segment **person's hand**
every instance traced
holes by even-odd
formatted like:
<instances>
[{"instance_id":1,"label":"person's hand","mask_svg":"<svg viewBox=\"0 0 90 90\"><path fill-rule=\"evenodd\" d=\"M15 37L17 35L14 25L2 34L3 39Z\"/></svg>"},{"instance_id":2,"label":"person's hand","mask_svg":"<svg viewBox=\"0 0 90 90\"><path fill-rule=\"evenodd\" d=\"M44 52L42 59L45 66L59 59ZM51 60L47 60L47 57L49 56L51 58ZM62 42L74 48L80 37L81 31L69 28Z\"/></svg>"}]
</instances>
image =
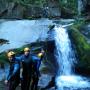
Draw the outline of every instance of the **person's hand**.
<instances>
[{"instance_id":1,"label":"person's hand","mask_svg":"<svg viewBox=\"0 0 90 90\"><path fill-rule=\"evenodd\" d=\"M8 82L8 80L5 80L4 83L7 84Z\"/></svg>"},{"instance_id":2,"label":"person's hand","mask_svg":"<svg viewBox=\"0 0 90 90\"><path fill-rule=\"evenodd\" d=\"M19 83L19 86L21 86L21 83Z\"/></svg>"}]
</instances>

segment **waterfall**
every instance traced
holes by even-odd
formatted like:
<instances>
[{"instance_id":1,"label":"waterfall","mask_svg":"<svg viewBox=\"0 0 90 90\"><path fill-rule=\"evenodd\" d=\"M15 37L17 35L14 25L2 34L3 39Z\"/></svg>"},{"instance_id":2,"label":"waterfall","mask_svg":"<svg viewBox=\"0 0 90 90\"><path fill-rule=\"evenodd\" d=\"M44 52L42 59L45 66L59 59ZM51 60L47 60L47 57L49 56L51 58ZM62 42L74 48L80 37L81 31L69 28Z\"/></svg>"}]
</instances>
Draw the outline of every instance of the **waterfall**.
<instances>
[{"instance_id":1,"label":"waterfall","mask_svg":"<svg viewBox=\"0 0 90 90\"><path fill-rule=\"evenodd\" d=\"M62 28L65 26L55 26L54 31L55 29L54 33L56 48L56 52L55 54L59 67L56 79L56 85L58 89L56 90L78 90L75 88L78 88L81 90L83 89L80 89L81 88L89 87L90 85L89 81L88 83L86 79L86 78L79 75L75 75L73 67L74 66L74 62L76 62L75 54L71 44L71 42L68 35L67 30L66 28ZM65 89L65 88L69 88L70 89ZM72 89L73 88L75 89Z\"/></svg>"},{"instance_id":2,"label":"waterfall","mask_svg":"<svg viewBox=\"0 0 90 90\"><path fill-rule=\"evenodd\" d=\"M67 33L67 30L61 27L56 27L55 30L55 38L57 51L56 55L58 63L59 63L60 67L59 73L57 74L59 74L63 75L61 74L66 75L71 75L73 73L72 66L73 68L73 64L75 57L73 56L75 56L73 51L71 47L71 43L69 37Z\"/></svg>"},{"instance_id":3,"label":"waterfall","mask_svg":"<svg viewBox=\"0 0 90 90\"><path fill-rule=\"evenodd\" d=\"M84 7L83 8L83 4L82 0L78 0L78 15L81 15L81 12Z\"/></svg>"}]
</instances>

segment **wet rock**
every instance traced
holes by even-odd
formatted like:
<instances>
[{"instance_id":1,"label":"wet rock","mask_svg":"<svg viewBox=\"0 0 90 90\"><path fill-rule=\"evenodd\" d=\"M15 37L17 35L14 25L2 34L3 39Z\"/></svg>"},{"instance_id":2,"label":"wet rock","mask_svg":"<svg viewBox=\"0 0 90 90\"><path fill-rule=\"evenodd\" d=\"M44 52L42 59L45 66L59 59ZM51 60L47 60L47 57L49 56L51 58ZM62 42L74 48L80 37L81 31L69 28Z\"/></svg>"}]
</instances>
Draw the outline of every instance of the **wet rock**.
<instances>
[{"instance_id":1,"label":"wet rock","mask_svg":"<svg viewBox=\"0 0 90 90\"><path fill-rule=\"evenodd\" d=\"M28 6L25 10L24 14L24 18L29 18L30 19L37 18L41 18L43 16L42 13L42 8L37 6Z\"/></svg>"},{"instance_id":2,"label":"wet rock","mask_svg":"<svg viewBox=\"0 0 90 90\"><path fill-rule=\"evenodd\" d=\"M80 29L80 27L84 27L82 25L78 28L79 27L74 26L76 27L73 26L70 31L69 34L72 42L75 46L75 48L77 55L76 53L77 63L75 63L76 72L84 74L86 73L86 74L90 75L89 71L90 73L90 59L89 61L90 55L90 43L88 43L87 38L81 33L79 29ZM85 30L84 32L86 32Z\"/></svg>"},{"instance_id":3,"label":"wet rock","mask_svg":"<svg viewBox=\"0 0 90 90\"><path fill-rule=\"evenodd\" d=\"M82 0L84 7L83 15L84 13L86 16L90 16L90 1L88 0ZM89 19L90 21L90 18Z\"/></svg>"},{"instance_id":4,"label":"wet rock","mask_svg":"<svg viewBox=\"0 0 90 90\"><path fill-rule=\"evenodd\" d=\"M61 14L59 5L59 1L55 0L48 0L47 4L48 4L46 9L47 11L45 12L49 15L47 16L53 18L55 17L56 18L60 18Z\"/></svg>"},{"instance_id":5,"label":"wet rock","mask_svg":"<svg viewBox=\"0 0 90 90\"><path fill-rule=\"evenodd\" d=\"M10 3L5 4L7 5L7 8L1 11L0 14L0 18L11 19L22 19L23 17L23 13L24 9L23 6L22 6L19 4L12 2Z\"/></svg>"},{"instance_id":6,"label":"wet rock","mask_svg":"<svg viewBox=\"0 0 90 90\"><path fill-rule=\"evenodd\" d=\"M51 76L48 74L42 74L40 78L39 77L39 81L38 86L42 88L46 87L50 81L52 76Z\"/></svg>"},{"instance_id":7,"label":"wet rock","mask_svg":"<svg viewBox=\"0 0 90 90\"><path fill-rule=\"evenodd\" d=\"M90 24L82 26L80 30L82 34L86 36L88 40L89 39L90 41Z\"/></svg>"},{"instance_id":8,"label":"wet rock","mask_svg":"<svg viewBox=\"0 0 90 90\"><path fill-rule=\"evenodd\" d=\"M75 67L75 73L83 75L88 77L89 75L90 77L90 70L88 69L86 68L88 67L80 67L79 65Z\"/></svg>"},{"instance_id":9,"label":"wet rock","mask_svg":"<svg viewBox=\"0 0 90 90\"><path fill-rule=\"evenodd\" d=\"M0 18L4 18L8 19L6 18L13 19L24 19L22 18L32 19L44 17L60 17L61 13L60 15L60 11L58 1L49 0L51 1L49 3L45 1L41 3L43 4L41 5L40 1L38 6L36 3L30 4L33 2L25 3L23 3L27 1L18 1L20 2L15 1L11 0L13 1L4 0L6 1L2 0L0 2ZM47 4L49 5L47 6L45 6L44 3ZM48 9L45 7L50 7Z\"/></svg>"},{"instance_id":10,"label":"wet rock","mask_svg":"<svg viewBox=\"0 0 90 90\"><path fill-rule=\"evenodd\" d=\"M64 7L62 7L61 12L61 17L64 18L73 18L75 14L76 13L72 10L68 8Z\"/></svg>"},{"instance_id":11,"label":"wet rock","mask_svg":"<svg viewBox=\"0 0 90 90\"><path fill-rule=\"evenodd\" d=\"M49 30L50 30L54 29L55 25L49 25Z\"/></svg>"},{"instance_id":12,"label":"wet rock","mask_svg":"<svg viewBox=\"0 0 90 90\"><path fill-rule=\"evenodd\" d=\"M9 42L7 41L9 40L2 39L0 39L0 43L1 45Z\"/></svg>"},{"instance_id":13,"label":"wet rock","mask_svg":"<svg viewBox=\"0 0 90 90\"><path fill-rule=\"evenodd\" d=\"M43 90L55 90L55 85L56 87L55 82L55 77L51 77L51 79L49 79L48 78L49 82L48 81L46 86L42 86L44 87L40 89ZM46 80L47 80L48 79L46 79Z\"/></svg>"}]
</instances>

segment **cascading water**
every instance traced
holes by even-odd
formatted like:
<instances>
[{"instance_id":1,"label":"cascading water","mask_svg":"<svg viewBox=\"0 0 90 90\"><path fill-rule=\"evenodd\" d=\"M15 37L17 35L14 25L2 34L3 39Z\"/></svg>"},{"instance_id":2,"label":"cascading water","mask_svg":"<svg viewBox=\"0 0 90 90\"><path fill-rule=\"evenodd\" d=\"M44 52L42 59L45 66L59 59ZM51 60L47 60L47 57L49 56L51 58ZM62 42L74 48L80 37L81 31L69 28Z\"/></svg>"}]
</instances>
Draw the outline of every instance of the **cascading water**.
<instances>
[{"instance_id":1,"label":"cascading water","mask_svg":"<svg viewBox=\"0 0 90 90\"><path fill-rule=\"evenodd\" d=\"M58 90L77 90L78 87L80 90L82 90L81 88L89 87L90 85L88 81L87 82L85 77L78 76L74 74L73 65L74 67L74 62L76 61L75 56L74 50L72 49L71 42L68 35L67 30L68 29L61 27L63 26L57 26L54 28L55 30L54 36L55 35L56 51L55 56L56 56L59 67L58 72L56 79L56 85ZM67 89L68 88L70 89Z\"/></svg>"},{"instance_id":2,"label":"cascading water","mask_svg":"<svg viewBox=\"0 0 90 90\"><path fill-rule=\"evenodd\" d=\"M78 15L81 15L81 12L84 6L83 5L83 4L82 0L78 0Z\"/></svg>"},{"instance_id":3,"label":"cascading water","mask_svg":"<svg viewBox=\"0 0 90 90\"><path fill-rule=\"evenodd\" d=\"M71 47L71 43L68 36L66 29L65 29L61 27L58 28L57 26L55 29L55 38L57 49L57 53L58 57L57 58L59 62L57 63L60 63L60 68L59 72L62 76L62 74L65 75L71 75L73 71L72 71L71 67L72 68L75 57L74 58L74 53Z\"/></svg>"}]
</instances>

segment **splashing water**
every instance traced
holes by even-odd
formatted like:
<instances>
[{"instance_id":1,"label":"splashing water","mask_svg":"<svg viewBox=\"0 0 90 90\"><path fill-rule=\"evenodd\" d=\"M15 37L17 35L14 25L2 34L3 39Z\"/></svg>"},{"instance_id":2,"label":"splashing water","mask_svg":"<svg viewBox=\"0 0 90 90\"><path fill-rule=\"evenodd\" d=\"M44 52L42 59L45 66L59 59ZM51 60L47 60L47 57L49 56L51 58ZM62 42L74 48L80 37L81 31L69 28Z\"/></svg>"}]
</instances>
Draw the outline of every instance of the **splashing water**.
<instances>
[{"instance_id":1,"label":"splashing water","mask_svg":"<svg viewBox=\"0 0 90 90\"><path fill-rule=\"evenodd\" d=\"M77 90L79 88L81 90L83 90L80 88L85 88L86 86L86 88L90 86L90 84L87 80L87 78L79 76L76 76L74 73L74 68L73 70L74 63L76 60L74 50L72 49L71 42L68 35L67 30L66 28L63 28L63 26L57 26L53 29L55 29L55 40L56 48L56 52L55 56L56 56L59 67L58 72L56 79L56 83L58 90ZM67 89L68 88L70 89Z\"/></svg>"}]
</instances>

